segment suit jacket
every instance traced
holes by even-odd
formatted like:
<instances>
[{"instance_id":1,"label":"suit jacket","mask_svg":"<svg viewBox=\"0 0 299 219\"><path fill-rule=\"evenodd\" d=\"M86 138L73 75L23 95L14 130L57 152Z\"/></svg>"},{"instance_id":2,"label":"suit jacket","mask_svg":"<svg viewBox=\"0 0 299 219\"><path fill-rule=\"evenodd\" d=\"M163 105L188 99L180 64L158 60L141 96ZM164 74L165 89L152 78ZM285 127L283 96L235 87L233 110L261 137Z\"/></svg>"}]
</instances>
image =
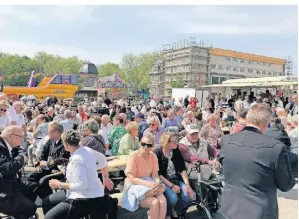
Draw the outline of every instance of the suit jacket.
<instances>
[{"instance_id":1,"label":"suit jacket","mask_svg":"<svg viewBox=\"0 0 299 219\"><path fill-rule=\"evenodd\" d=\"M41 156L41 160L46 161L47 161L47 167L50 169L57 169L57 165L60 165L64 163L69 159L70 155L70 153L66 151L65 152L64 146L62 142L62 140L59 140L57 144L54 141L50 140L45 144Z\"/></svg>"},{"instance_id":2,"label":"suit jacket","mask_svg":"<svg viewBox=\"0 0 299 219\"><path fill-rule=\"evenodd\" d=\"M225 185L222 197L222 205L218 212L224 219L278 219L277 188L284 192L291 189L295 183L289 162L288 153L285 145L271 137L264 135L257 128L246 126L243 131L236 134L223 136L221 143L220 161L222 161L225 180Z\"/></svg>"},{"instance_id":3,"label":"suit jacket","mask_svg":"<svg viewBox=\"0 0 299 219\"><path fill-rule=\"evenodd\" d=\"M267 129L266 134L266 135L275 139L281 142L286 145L288 149L289 149L291 145L291 141L287 133L283 130L282 130L275 126L271 126L273 127Z\"/></svg>"},{"instance_id":4,"label":"suit jacket","mask_svg":"<svg viewBox=\"0 0 299 219\"><path fill-rule=\"evenodd\" d=\"M18 181L17 175L19 174L20 170L24 165L24 158L25 152L20 148L13 148L11 152L12 156L10 155L8 147L3 139L0 136L0 193L9 194L16 192L19 190Z\"/></svg>"}]
</instances>

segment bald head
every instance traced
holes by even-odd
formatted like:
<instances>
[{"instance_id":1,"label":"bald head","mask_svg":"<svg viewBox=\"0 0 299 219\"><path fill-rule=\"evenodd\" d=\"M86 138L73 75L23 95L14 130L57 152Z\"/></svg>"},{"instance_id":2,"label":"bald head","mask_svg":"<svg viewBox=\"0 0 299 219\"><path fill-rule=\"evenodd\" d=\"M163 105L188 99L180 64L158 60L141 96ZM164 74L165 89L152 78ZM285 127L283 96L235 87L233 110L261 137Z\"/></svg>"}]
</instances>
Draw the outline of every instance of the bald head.
<instances>
[{"instance_id":1,"label":"bald head","mask_svg":"<svg viewBox=\"0 0 299 219\"><path fill-rule=\"evenodd\" d=\"M20 145L22 140L23 135L22 130L19 126L15 125L11 125L3 129L1 133L1 137L12 147L16 147Z\"/></svg>"}]
</instances>

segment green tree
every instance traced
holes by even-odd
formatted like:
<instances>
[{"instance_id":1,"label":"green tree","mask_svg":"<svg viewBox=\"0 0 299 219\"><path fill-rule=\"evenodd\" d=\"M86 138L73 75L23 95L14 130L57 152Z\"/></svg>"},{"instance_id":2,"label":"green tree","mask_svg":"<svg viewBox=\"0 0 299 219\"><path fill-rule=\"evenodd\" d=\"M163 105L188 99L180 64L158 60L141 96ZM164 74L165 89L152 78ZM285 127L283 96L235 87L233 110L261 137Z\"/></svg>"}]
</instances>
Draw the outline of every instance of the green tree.
<instances>
[{"instance_id":1,"label":"green tree","mask_svg":"<svg viewBox=\"0 0 299 219\"><path fill-rule=\"evenodd\" d=\"M182 73L178 73L176 76L176 80L172 80L170 84L172 88L183 88L185 84L183 80L183 78Z\"/></svg>"},{"instance_id":2,"label":"green tree","mask_svg":"<svg viewBox=\"0 0 299 219\"><path fill-rule=\"evenodd\" d=\"M108 62L103 64L102 64L98 66L97 66L100 78L101 77L103 77L112 75L112 73L116 73L121 77L125 79L125 75L123 70L122 70L118 64L110 62Z\"/></svg>"},{"instance_id":3,"label":"green tree","mask_svg":"<svg viewBox=\"0 0 299 219\"><path fill-rule=\"evenodd\" d=\"M121 67L125 72L127 76L126 79L128 81L133 85L135 90L145 89L148 88L149 80L149 72L151 71L153 63L158 57L156 53L144 53L137 55L130 53L131 54L124 55L122 61Z\"/></svg>"}]
</instances>

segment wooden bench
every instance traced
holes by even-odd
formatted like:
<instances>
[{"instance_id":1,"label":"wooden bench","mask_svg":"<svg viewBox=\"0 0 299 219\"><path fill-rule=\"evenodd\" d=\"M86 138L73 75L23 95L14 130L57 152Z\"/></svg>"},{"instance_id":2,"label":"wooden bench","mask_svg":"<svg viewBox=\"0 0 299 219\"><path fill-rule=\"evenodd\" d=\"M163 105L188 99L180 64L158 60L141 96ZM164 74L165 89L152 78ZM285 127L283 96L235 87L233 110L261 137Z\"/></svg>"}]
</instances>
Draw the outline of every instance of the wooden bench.
<instances>
[{"instance_id":1,"label":"wooden bench","mask_svg":"<svg viewBox=\"0 0 299 219\"><path fill-rule=\"evenodd\" d=\"M115 193L110 195L111 197L119 199L118 200L118 213L117 217L123 219L147 219L148 217L147 213L148 209L143 208L139 208L137 211L133 212L131 212L121 207L121 203L122 193Z\"/></svg>"}]
</instances>

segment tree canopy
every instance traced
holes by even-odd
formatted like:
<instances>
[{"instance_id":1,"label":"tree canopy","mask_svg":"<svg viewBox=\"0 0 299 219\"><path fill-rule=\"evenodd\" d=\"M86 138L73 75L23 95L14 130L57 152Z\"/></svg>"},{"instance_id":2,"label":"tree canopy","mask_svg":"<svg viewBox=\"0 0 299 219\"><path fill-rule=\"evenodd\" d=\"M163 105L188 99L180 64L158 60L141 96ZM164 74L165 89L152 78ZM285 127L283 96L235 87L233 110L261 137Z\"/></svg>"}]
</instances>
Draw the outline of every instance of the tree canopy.
<instances>
[{"instance_id":1,"label":"tree canopy","mask_svg":"<svg viewBox=\"0 0 299 219\"><path fill-rule=\"evenodd\" d=\"M85 61L75 56L67 57L61 57L63 56L49 54L45 52L39 52L32 58L16 54L0 53L0 68L2 68L3 76L3 81L5 85L20 86L26 86L27 82L29 79L32 71L39 72L43 72L47 75L50 74L50 75L58 73L63 74L78 74L80 67ZM109 62L97 65L99 77L108 76L115 72L127 82L131 84L135 90L144 89L148 88L149 80L148 74L151 70L153 63L158 56L154 53L150 53L134 54L130 53L124 55L120 64Z\"/></svg>"}]
</instances>

